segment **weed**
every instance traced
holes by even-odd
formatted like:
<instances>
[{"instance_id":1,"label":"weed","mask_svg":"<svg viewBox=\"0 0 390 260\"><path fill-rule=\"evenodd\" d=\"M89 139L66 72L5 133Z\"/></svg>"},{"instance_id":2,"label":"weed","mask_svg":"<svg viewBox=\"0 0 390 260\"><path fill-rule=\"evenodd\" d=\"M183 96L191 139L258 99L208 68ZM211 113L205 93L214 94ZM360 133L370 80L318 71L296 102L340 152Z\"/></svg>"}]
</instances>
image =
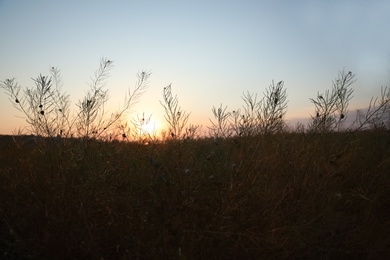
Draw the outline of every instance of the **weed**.
<instances>
[{"instance_id":1,"label":"weed","mask_svg":"<svg viewBox=\"0 0 390 260\"><path fill-rule=\"evenodd\" d=\"M171 89L171 85L169 85L163 89L163 103L161 100L160 103L164 108L165 112L165 118L169 126L169 134L172 139L180 139L184 137L183 134L190 114L182 110L178 103L178 98L172 94Z\"/></svg>"},{"instance_id":2,"label":"weed","mask_svg":"<svg viewBox=\"0 0 390 260\"><path fill-rule=\"evenodd\" d=\"M333 86L332 91L326 90L324 94L318 94L316 99L310 99L315 106L315 115L311 117L311 120L308 127L309 131L324 132L336 130L340 131L342 124L346 120L348 111L348 106L353 94L353 89L349 87L355 82L355 75L351 72L345 73L345 71L341 71L335 81L333 81Z\"/></svg>"},{"instance_id":3,"label":"weed","mask_svg":"<svg viewBox=\"0 0 390 260\"><path fill-rule=\"evenodd\" d=\"M242 114L240 109L231 112L227 112L227 105L223 109L222 104L217 110L214 106L212 110L215 121L210 119L212 126L209 127L211 135L218 138L221 137L227 138L232 136L247 137L262 134L271 134L283 131L285 128L284 118L287 108L287 95L286 90L284 87L284 82L280 81L275 86L274 82L267 88L262 99L258 101L257 94L252 94L248 92L244 93L242 98L244 102L243 112Z\"/></svg>"},{"instance_id":4,"label":"weed","mask_svg":"<svg viewBox=\"0 0 390 260\"><path fill-rule=\"evenodd\" d=\"M99 138L110 131L121 118L130 110L133 105L137 103L147 87L150 73L144 71L138 74L138 80L134 90L129 89L124 101L124 105L122 109L108 116L105 107L108 100L108 90L104 89L109 72L112 69L113 61L103 58L100 61L100 65L89 85L90 89L82 99L77 102L78 111L75 116L69 112L70 102L69 96L62 91L62 79L59 69L52 67L50 70L52 77L39 75L34 81L36 86L35 88L26 88L23 96L20 96L21 86L16 83L14 79L5 79L0 85L10 97L11 100L15 100L14 106L24 114L30 127L29 132L38 136L51 137L61 137L65 138L76 137L81 137L85 140L92 138Z\"/></svg>"},{"instance_id":5,"label":"weed","mask_svg":"<svg viewBox=\"0 0 390 260\"><path fill-rule=\"evenodd\" d=\"M334 118L330 128L319 125L316 131L287 131L282 122L287 107L282 83L272 84L260 102L255 95L245 93L243 110L228 112L226 107L213 108L214 120L211 128L212 138L195 136L197 126L186 125L189 114L182 111L169 89L164 89L164 106L172 137L162 141L153 140L142 128L152 116L137 116L130 125L117 116L99 119L105 113L100 109L107 98L103 85L106 71L110 65L105 61L97 73L90 90L80 102L79 112L73 124L58 114L59 118L46 102L38 102L40 96L47 97L39 88L54 90L48 78L39 78L36 92L32 93L36 115L31 115L32 121L43 136L0 136L0 250L4 259L34 258L43 259L63 258L68 259L205 258L209 259L230 258L369 258L386 259L390 257L389 193L390 179L390 134L385 127L369 127L388 114L388 89L382 90L382 98L371 102L372 106L353 131L342 131L341 125L347 114L347 102L331 104L331 93L323 98L329 115ZM20 97L16 83L11 80L4 83L12 102L30 115L28 97ZM141 73L134 92L129 92L126 109L137 101L144 88L148 75ZM52 129L64 129L64 137L56 138ZM106 126L112 127L110 133L98 132ZM347 98L349 92L344 88L343 96ZM71 138L70 132L81 138ZM66 104L60 109L66 112ZM343 78L351 75L340 74Z\"/></svg>"}]
</instances>

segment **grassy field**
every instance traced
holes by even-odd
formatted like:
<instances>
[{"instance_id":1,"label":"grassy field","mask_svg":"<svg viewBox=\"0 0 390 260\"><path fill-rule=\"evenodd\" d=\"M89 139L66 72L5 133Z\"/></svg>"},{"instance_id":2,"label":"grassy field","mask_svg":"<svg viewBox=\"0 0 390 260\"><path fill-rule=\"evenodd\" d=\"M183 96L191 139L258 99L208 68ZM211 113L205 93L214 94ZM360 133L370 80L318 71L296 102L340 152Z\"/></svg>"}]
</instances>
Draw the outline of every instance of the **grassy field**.
<instances>
[{"instance_id":1,"label":"grassy field","mask_svg":"<svg viewBox=\"0 0 390 260\"><path fill-rule=\"evenodd\" d=\"M79 141L75 139L58 139L2 138L0 155L0 258L11 259L31 258L36 259L136 259L165 258L173 259L268 258L390 258L390 132L385 130L349 133L285 133L226 139L202 139L170 141L145 145L126 142Z\"/></svg>"}]
</instances>

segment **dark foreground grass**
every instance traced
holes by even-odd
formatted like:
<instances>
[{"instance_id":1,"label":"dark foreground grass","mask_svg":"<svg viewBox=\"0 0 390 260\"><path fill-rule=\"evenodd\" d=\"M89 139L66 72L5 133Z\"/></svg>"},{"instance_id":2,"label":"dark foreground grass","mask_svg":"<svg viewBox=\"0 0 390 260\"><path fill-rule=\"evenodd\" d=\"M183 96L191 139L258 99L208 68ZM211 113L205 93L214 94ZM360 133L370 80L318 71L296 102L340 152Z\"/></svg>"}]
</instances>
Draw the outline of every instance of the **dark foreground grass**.
<instances>
[{"instance_id":1,"label":"dark foreground grass","mask_svg":"<svg viewBox=\"0 0 390 260\"><path fill-rule=\"evenodd\" d=\"M153 258L206 259L231 258L390 258L390 133L385 131L331 134L300 134L294 133L225 140L201 139L145 145L115 142L107 143L92 141L86 144L73 140L40 140L35 144L19 138L15 142L3 139L0 152L0 258L11 259L33 258L46 259L148 259Z\"/></svg>"}]
</instances>

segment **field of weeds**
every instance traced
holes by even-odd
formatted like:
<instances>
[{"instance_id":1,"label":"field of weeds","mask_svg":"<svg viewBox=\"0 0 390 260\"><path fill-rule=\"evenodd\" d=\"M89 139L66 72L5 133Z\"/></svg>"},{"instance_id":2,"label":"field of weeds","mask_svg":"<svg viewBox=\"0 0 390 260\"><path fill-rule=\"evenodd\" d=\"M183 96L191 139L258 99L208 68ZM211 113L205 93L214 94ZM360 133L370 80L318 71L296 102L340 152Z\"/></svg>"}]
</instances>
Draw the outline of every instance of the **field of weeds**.
<instances>
[{"instance_id":1,"label":"field of weeds","mask_svg":"<svg viewBox=\"0 0 390 260\"><path fill-rule=\"evenodd\" d=\"M282 133L247 137L187 139L162 142L152 142L147 145L129 142L108 142L88 140L43 138L33 139L27 137L1 138L0 161L0 244L1 258L10 259L139 259L162 258L176 259L301 258L390 258L390 132L385 130L339 133Z\"/></svg>"},{"instance_id":2,"label":"field of weeds","mask_svg":"<svg viewBox=\"0 0 390 260\"><path fill-rule=\"evenodd\" d=\"M113 62L103 57L86 93L76 104L76 110L72 111L69 95L62 91L62 79L59 69L52 67L49 76L40 75L34 80L36 87L23 89L14 79L5 79L0 84L14 106L27 119L29 136L18 134L0 137L0 259L208 259L353 258L390 259L390 90L386 87L381 89L381 97L371 99L365 113L358 113L353 124L347 124L348 105L353 93L351 86L355 81L354 73L341 71L330 88L310 100L315 108L308 125L299 124L293 129L288 127L285 120L288 104L284 81L272 82L259 99L255 93L243 93L244 105L230 112L226 106L213 107L208 134L199 135L200 125L188 125L189 113L182 109L170 85L164 87L161 104L164 109L167 128L165 134L159 137L145 129L151 118L143 114L129 123L128 114L146 90L151 72L138 72L136 85L125 94L124 105L116 112L108 114L105 108L108 98L108 90L104 88Z\"/></svg>"}]
</instances>

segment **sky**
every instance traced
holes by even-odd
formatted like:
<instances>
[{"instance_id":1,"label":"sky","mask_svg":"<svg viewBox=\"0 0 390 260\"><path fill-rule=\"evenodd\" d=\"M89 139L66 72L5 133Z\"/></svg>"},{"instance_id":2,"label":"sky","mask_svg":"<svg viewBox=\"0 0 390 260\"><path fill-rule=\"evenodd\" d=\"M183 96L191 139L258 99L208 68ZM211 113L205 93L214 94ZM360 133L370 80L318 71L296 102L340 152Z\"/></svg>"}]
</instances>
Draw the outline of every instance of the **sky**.
<instances>
[{"instance_id":1,"label":"sky","mask_svg":"<svg viewBox=\"0 0 390 260\"><path fill-rule=\"evenodd\" d=\"M0 0L0 81L13 77L23 87L34 87L33 79L40 74L49 76L49 69L53 66L61 69L65 92L69 94L74 105L87 92L90 78L98 68L100 59L105 57L115 62L106 86L110 90L109 110L113 112L119 108L128 89L134 87L137 73L144 70L152 73L147 91L133 108L128 120L143 114L150 115L158 128L164 128L164 110L161 105L163 88L172 83L172 93L177 94L181 108L191 113L189 123L208 126L212 107L227 106L229 111L237 110L244 104L241 98L244 92L257 93L260 98L271 83L283 80L288 96L287 119L307 119L315 112L310 100L331 87L340 70L352 71L358 80L353 84L354 96L350 103L350 110L367 107L371 97L380 95L381 87L389 85L390 77L390 1L347 0L293 1L207 0L111 1L87 0L83 1L23 0ZM22 114L14 108L4 91L0 88L0 134L11 134L21 127L27 126Z\"/></svg>"}]
</instances>

